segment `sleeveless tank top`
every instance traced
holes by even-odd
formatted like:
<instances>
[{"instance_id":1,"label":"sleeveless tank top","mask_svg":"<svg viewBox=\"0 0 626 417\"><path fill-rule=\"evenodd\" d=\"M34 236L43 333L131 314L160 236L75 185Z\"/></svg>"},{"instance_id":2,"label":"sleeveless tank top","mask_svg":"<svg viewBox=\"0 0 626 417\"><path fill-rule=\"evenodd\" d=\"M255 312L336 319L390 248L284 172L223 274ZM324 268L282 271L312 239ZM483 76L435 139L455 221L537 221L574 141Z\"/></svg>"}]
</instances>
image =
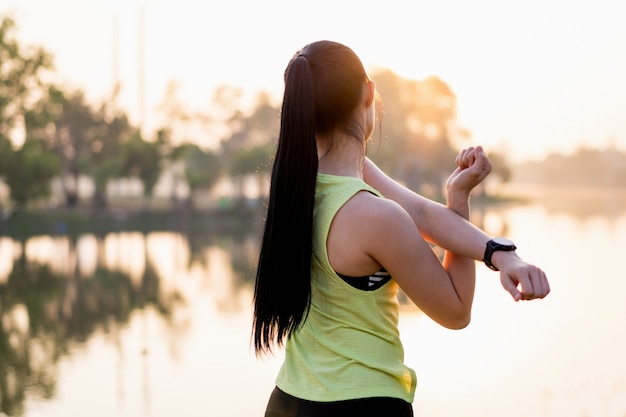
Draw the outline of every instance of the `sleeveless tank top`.
<instances>
[{"instance_id":1,"label":"sleeveless tank top","mask_svg":"<svg viewBox=\"0 0 626 417\"><path fill-rule=\"evenodd\" d=\"M366 291L355 288L336 274L329 262L326 243L331 223L337 212L350 198L360 191L367 191L381 197L380 193L357 178L320 174L317 177L314 214L312 268L312 290L310 311L302 327L286 341L285 358L276 380L277 386L286 393L305 400L326 402L373 397L386 397L399 398L409 402L413 401L416 385L416 375L412 369L404 365L404 351L399 337L398 324L399 307L397 297L398 287L393 279L373 291Z\"/></svg>"}]
</instances>

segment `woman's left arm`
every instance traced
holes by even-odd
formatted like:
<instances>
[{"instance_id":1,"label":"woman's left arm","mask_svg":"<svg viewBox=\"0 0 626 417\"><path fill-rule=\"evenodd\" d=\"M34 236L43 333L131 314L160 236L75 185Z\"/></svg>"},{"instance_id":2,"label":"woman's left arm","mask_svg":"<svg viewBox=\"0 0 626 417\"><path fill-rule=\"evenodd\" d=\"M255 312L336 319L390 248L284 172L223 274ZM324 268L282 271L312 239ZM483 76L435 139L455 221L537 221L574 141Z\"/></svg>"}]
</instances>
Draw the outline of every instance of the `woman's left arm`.
<instances>
[{"instance_id":1,"label":"woman's left arm","mask_svg":"<svg viewBox=\"0 0 626 417\"><path fill-rule=\"evenodd\" d=\"M490 237L452 209L444 205L426 198L416 193L392 179L382 172L371 160L366 159L364 171L364 181L382 193L385 197L395 201L407 211L419 229L424 239L454 253L477 260L482 260L486 243ZM448 206L451 202L460 201L469 198L469 190L464 197L461 192L448 194Z\"/></svg>"},{"instance_id":2,"label":"woman's left arm","mask_svg":"<svg viewBox=\"0 0 626 417\"><path fill-rule=\"evenodd\" d=\"M451 206L468 199L472 187L464 189L461 181L450 184L458 176L459 167L447 182L447 206L426 198L412 191L389 177L367 158L363 173L366 182L379 191L386 197L399 203L409 214L420 231L424 239L458 255L480 261L483 260L486 246L491 237L467 220ZM545 297L550 290L545 273L537 267L521 259L515 251L499 251L494 253L491 261L500 271L501 285L512 295L515 300L541 298ZM491 170L491 165L482 148L478 148L476 153L475 168L483 168L484 164L488 164L487 173Z\"/></svg>"}]
</instances>

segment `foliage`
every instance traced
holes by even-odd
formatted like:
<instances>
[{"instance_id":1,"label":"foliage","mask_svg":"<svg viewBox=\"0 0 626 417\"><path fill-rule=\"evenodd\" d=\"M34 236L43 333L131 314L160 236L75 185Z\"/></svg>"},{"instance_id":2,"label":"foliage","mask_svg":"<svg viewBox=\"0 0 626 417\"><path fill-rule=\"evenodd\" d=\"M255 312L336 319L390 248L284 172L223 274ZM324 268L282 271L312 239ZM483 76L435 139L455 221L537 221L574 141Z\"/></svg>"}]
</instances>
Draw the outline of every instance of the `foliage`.
<instances>
[{"instance_id":1,"label":"foliage","mask_svg":"<svg viewBox=\"0 0 626 417\"><path fill-rule=\"evenodd\" d=\"M37 97L43 91L42 72L52 68L52 57L41 48L23 47L15 37L15 23L11 18L5 17L0 22L0 176L4 176L5 182L9 185L11 198L20 207L24 206L28 200L48 195L50 191L50 180L58 171L58 159L48 155L43 145L26 137L25 142L21 149L13 151L12 134L25 120L25 115L30 109Z\"/></svg>"},{"instance_id":2,"label":"foliage","mask_svg":"<svg viewBox=\"0 0 626 417\"><path fill-rule=\"evenodd\" d=\"M106 205L105 192L107 184L111 179L119 176L122 168L121 153L121 141L130 136L136 131L129 123L125 114L112 110L106 102L97 110L87 103L83 92L79 90L68 93L55 86L49 86L45 93L24 116L27 136L40 140L62 160L61 178L67 206L75 206L78 202L77 184L81 176L88 176L94 179L96 188L94 200L98 206Z\"/></svg>"},{"instance_id":3,"label":"foliage","mask_svg":"<svg viewBox=\"0 0 626 417\"><path fill-rule=\"evenodd\" d=\"M0 136L0 178L7 173L7 167L12 155L13 151L11 141L6 137Z\"/></svg>"},{"instance_id":4,"label":"foliage","mask_svg":"<svg viewBox=\"0 0 626 417\"><path fill-rule=\"evenodd\" d=\"M203 151L197 146L191 145L187 147L186 155L184 159L185 163L185 176L192 191L204 188L211 188L218 180L220 173L220 158L216 153Z\"/></svg>"},{"instance_id":5,"label":"foliage","mask_svg":"<svg viewBox=\"0 0 626 417\"><path fill-rule=\"evenodd\" d=\"M190 191L188 202L189 207L193 206L193 202L194 194L198 191L211 189L216 183L220 177L222 172L222 166L220 157L217 153L209 151L203 151L198 145L186 143L175 148L172 154L174 158L183 164L184 176Z\"/></svg>"},{"instance_id":6,"label":"foliage","mask_svg":"<svg viewBox=\"0 0 626 417\"><path fill-rule=\"evenodd\" d=\"M42 85L41 74L44 70L52 68L52 57L41 48L26 48L20 45L15 36L15 23L11 18L5 17L0 21L0 138L10 138L11 132L40 90Z\"/></svg>"},{"instance_id":7,"label":"foliage","mask_svg":"<svg viewBox=\"0 0 626 417\"><path fill-rule=\"evenodd\" d=\"M227 140L222 142L222 149L229 168L228 172L234 183L240 199L243 194L243 181L252 176L256 177L260 187L264 177L268 175L271 169L271 162L270 157L273 153L278 136L279 124L279 109L271 103L269 95L262 92L257 95L254 110L247 115L239 111L234 111L230 120L231 131L233 132Z\"/></svg>"},{"instance_id":8,"label":"foliage","mask_svg":"<svg viewBox=\"0 0 626 417\"><path fill-rule=\"evenodd\" d=\"M95 186L93 200L96 206L107 206L106 191L108 183L116 178L135 177L142 181L145 195L151 196L164 168L174 177L173 198L180 182L185 181L192 193L213 187L222 175L228 175L241 198L245 181L254 178L262 190L271 169L271 160L279 130L279 107L271 102L269 93L259 92L250 111L244 111L241 104L242 92L239 88L224 86L216 91L209 115L190 112L177 97L178 84L173 83L169 86L161 109L165 117L165 127L156 131L156 141L146 141L138 128L130 123L125 113L115 108L116 89L111 99L96 107L87 102L83 91L73 91L42 83L42 71L52 68L52 57L41 48L23 48L13 36L14 22L5 18L0 25L0 174L6 177L16 202L21 204L48 193L51 176L59 175L67 206L77 206L79 178L91 178ZM402 78L388 69L373 73L382 101L381 121L368 146L368 155L386 171L412 189L438 197L447 177L454 167L455 150L453 144L462 134L456 124L456 98L451 88L440 78L430 77L420 81ZM27 147L13 151L10 135L19 124L23 118ZM501 157L493 172L505 182L511 177L508 166ZM202 140L219 146L210 151L202 147ZM24 165L18 167L6 160L24 158ZM39 184L16 183L17 175L23 175L22 181L31 180ZM494 163L501 155L491 153ZM173 144L173 137L177 138L178 147Z\"/></svg>"},{"instance_id":9,"label":"foliage","mask_svg":"<svg viewBox=\"0 0 626 417\"><path fill-rule=\"evenodd\" d=\"M149 142L142 139L139 132L135 132L127 141L122 144L122 152L121 175L129 177L135 177L140 179L144 187L144 195L151 196L158 179L161 172L160 164L161 160L158 142Z\"/></svg>"},{"instance_id":10,"label":"foliage","mask_svg":"<svg viewBox=\"0 0 626 417\"><path fill-rule=\"evenodd\" d=\"M457 152L452 145L452 139L456 132L454 122L456 111L456 97L448 85L437 77L430 77L422 81L403 78L389 70L381 70L373 74L381 100L382 111L379 125L373 136L374 140L369 144L369 157L394 177L405 183L408 187L422 192L425 188L438 195L442 192L444 181L454 168L454 160ZM380 138L380 142L376 143L376 138Z\"/></svg>"},{"instance_id":11,"label":"foliage","mask_svg":"<svg viewBox=\"0 0 626 417\"><path fill-rule=\"evenodd\" d=\"M59 173L60 161L45 150L42 142L35 140L27 139L21 148L11 154L11 158L7 158L5 169L5 180L10 189L10 194L11 198L17 205L20 208L24 207L29 200L33 200L40 197L46 197L50 195L50 180Z\"/></svg>"},{"instance_id":12,"label":"foliage","mask_svg":"<svg viewBox=\"0 0 626 417\"><path fill-rule=\"evenodd\" d=\"M274 143L267 143L249 148L244 148L233 154L230 163L229 172L231 176L235 178L239 177L243 177L251 175L260 175L269 171L270 163L270 156L274 150Z\"/></svg>"}]
</instances>

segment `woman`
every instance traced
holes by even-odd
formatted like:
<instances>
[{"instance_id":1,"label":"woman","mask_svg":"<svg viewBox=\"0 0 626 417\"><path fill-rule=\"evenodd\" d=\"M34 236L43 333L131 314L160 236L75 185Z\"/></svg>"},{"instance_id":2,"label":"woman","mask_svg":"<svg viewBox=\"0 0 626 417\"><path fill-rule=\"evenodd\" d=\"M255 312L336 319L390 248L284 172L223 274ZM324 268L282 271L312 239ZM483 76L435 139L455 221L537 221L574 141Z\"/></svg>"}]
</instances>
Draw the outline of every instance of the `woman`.
<instances>
[{"instance_id":1,"label":"woman","mask_svg":"<svg viewBox=\"0 0 626 417\"><path fill-rule=\"evenodd\" d=\"M349 47L324 40L307 45L292 58L286 69L280 133L271 179L270 195L256 279L253 339L257 355L270 352L274 344L286 345L285 357L266 411L266 417L308 416L411 416L416 380L414 371L403 364L403 350L399 337L397 292L400 287L423 312L445 327L458 330L469 324L475 284L475 260L484 260L491 269L500 270L502 284L516 300L542 298L550 291L544 272L518 258L512 242L493 240L469 222L469 194L491 172L491 163L481 147L468 148L457 156L457 168L447 181L447 207L425 199L387 177L366 156L366 142L374 130L376 97L375 83L368 78L360 60ZM432 242L447 250L442 263L427 242Z\"/></svg>"}]
</instances>

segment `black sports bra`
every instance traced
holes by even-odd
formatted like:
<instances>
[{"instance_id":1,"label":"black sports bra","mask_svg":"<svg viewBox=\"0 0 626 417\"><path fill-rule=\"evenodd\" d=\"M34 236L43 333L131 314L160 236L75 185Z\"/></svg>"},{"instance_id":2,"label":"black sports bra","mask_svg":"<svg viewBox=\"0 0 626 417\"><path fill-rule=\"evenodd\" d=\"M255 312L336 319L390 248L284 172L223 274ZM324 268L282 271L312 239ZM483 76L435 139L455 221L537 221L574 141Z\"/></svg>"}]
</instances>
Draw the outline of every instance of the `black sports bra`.
<instances>
[{"instance_id":1,"label":"black sports bra","mask_svg":"<svg viewBox=\"0 0 626 417\"><path fill-rule=\"evenodd\" d=\"M372 291L378 289L391 280L391 276L383 267L381 270L375 273L368 276L357 277L353 277L347 276L337 273L337 275L347 283L352 286L358 289L366 291Z\"/></svg>"}]
</instances>

